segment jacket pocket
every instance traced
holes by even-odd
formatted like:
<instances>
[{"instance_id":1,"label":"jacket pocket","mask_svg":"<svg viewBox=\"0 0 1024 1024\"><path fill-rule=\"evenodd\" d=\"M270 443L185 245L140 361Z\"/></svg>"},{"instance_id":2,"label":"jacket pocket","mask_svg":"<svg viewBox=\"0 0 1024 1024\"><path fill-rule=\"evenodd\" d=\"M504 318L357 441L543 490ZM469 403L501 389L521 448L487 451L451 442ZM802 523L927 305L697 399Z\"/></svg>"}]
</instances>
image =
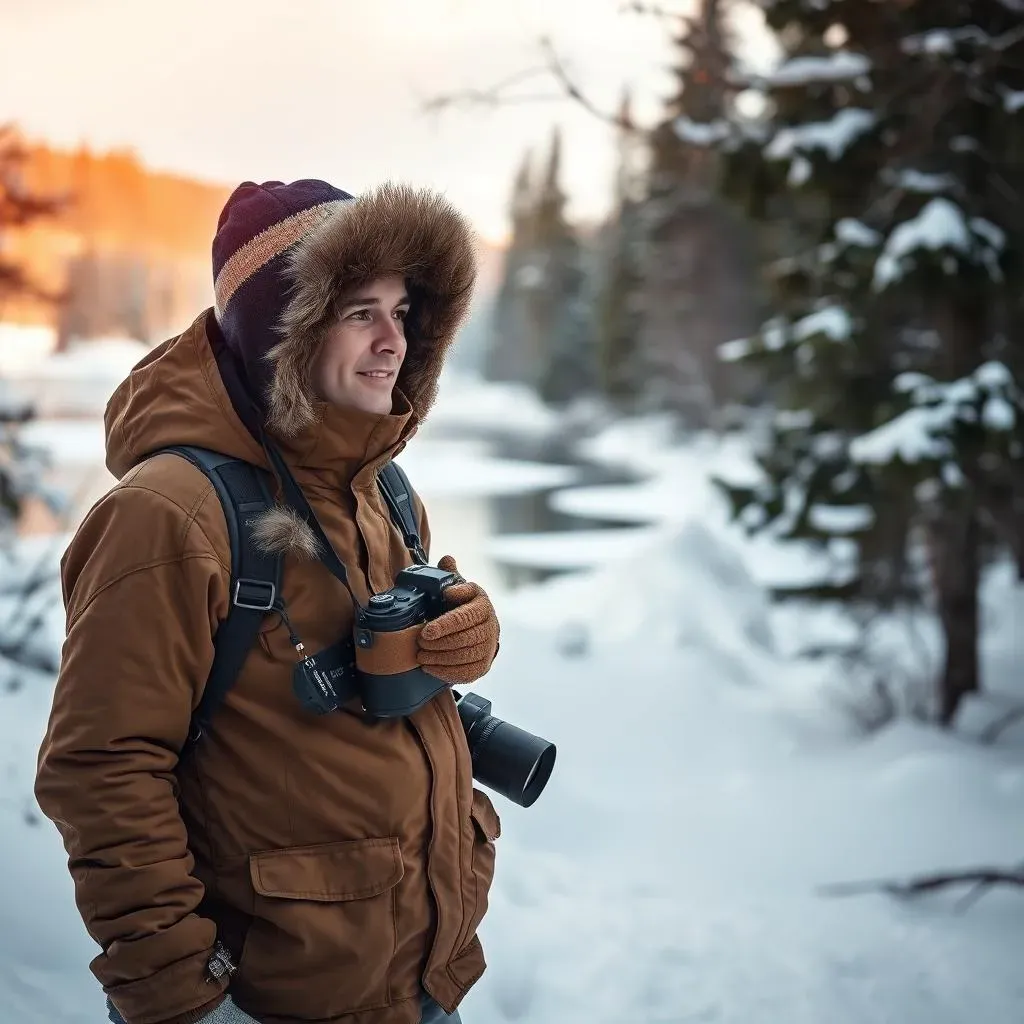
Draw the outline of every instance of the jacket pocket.
<instances>
[{"instance_id":1,"label":"jacket pocket","mask_svg":"<svg viewBox=\"0 0 1024 1024\"><path fill-rule=\"evenodd\" d=\"M487 910L490 888L494 877L496 853L495 840L500 837L501 829L500 819L489 797L479 789L474 788L470 813L474 836L470 874L466 880L468 916L459 951L465 950L474 939L477 929Z\"/></svg>"},{"instance_id":2,"label":"jacket pocket","mask_svg":"<svg viewBox=\"0 0 1024 1024\"><path fill-rule=\"evenodd\" d=\"M390 1003L389 974L396 947L396 888L404 873L398 838L388 837L265 851L250 855L249 866L254 895L254 911L232 988L241 1004L255 1017L263 1014L316 1019L386 1006Z\"/></svg>"}]
</instances>

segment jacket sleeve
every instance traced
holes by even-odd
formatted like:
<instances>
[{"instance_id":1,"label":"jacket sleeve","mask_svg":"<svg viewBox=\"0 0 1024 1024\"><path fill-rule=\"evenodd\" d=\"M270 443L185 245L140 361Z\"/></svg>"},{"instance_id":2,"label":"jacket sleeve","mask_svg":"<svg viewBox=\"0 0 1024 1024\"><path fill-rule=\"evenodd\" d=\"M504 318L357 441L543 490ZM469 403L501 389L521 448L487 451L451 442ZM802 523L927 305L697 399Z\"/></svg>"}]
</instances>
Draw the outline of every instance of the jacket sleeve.
<instances>
[{"instance_id":1,"label":"jacket sleeve","mask_svg":"<svg viewBox=\"0 0 1024 1024\"><path fill-rule=\"evenodd\" d=\"M208 981L205 969L215 942L215 924L195 913L205 890L195 876L184 824L178 808L175 768L213 658L212 636L227 607L228 574L194 516L155 490L122 483L96 505L78 530L61 563L67 621L67 634L49 722L39 755L35 794L42 811L57 825L67 850L77 905L87 929L102 950L90 967L129 1024L192 1024L221 1002L226 981Z\"/></svg>"}]
</instances>

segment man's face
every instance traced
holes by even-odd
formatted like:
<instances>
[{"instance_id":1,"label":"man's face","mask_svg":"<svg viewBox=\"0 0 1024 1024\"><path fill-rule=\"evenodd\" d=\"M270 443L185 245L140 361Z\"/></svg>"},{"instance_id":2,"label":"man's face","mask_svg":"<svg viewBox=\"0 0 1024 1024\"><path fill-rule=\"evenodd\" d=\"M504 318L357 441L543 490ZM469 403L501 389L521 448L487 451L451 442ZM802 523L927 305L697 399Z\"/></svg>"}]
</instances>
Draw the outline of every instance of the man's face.
<instances>
[{"instance_id":1,"label":"man's face","mask_svg":"<svg viewBox=\"0 0 1024 1024\"><path fill-rule=\"evenodd\" d=\"M371 281L340 306L338 318L330 329L313 363L312 382L320 398L334 405L354 408L371 413L386 414L392 411L392 392L406 352L405 321L409 308L409 299L403 279L397 276L387 276Z\"/></svg>"}]
</instances>

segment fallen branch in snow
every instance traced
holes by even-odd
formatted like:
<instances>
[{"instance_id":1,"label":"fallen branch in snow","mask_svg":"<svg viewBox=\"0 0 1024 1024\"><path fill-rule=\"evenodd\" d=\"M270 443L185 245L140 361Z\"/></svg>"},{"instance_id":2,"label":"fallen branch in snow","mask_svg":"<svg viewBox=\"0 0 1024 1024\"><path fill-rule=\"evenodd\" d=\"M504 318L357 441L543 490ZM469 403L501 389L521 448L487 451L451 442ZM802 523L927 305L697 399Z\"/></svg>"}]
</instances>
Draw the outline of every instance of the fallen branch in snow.
<instances>
[{"instance_id":1,"label":"fallen branch in snow","mask_svg":"<svg viewBox=\"0 0 1024 1024\"><path fill-rule=\"evenodd\" d=\"M998 885L1024 887L1024 862L1010 869L987 867L923 875L900 881L890 879L856 882L834 883L819 887L819 894L827 896L845 896L879 892L901 899L909 899L945 888L962 885L972 886L970 890L957 904L957 910L964 910L988 890Z\"/></svg>"},{"instance_id":2,"label":"fallen branch in snow","mask_svg":"<svg viewBox=\"0 0 1024 1024\"><path fill-rule=\"evenodd\" d=\"M981 733L978 738L979 743L986 745L994 744L1002 734L1005 731L1024 718L1024 705L1012 709L986 727Z\"/></svg>"}]
</instances>

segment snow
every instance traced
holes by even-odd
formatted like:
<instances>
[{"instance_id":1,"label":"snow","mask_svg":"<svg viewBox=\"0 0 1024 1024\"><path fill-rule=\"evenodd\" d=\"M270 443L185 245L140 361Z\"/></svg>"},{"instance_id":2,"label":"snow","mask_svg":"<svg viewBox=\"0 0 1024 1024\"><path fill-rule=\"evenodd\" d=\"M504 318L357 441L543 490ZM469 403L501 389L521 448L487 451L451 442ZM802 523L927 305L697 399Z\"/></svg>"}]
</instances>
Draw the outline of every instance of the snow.
<instances>
[{"instance_id":1,"label":"snow","mask_svg":"<svg viewBox=\"0 0 1024 1024\"><path fill-rule=\"evenodd\" d=\"M1009 90L1004 93L1003 99L1004 109L1009 113L1015 113L1024 108L1024 90Z\"/></svg>"},{"instance_id":2,"label":"snow","mask_svg":"<svg viewBox=\"0 0 1024 1024\"><path fill-rule=\"evenodd\" d=\"M870 506L830 506L815 504L809 510L809 521L812 527L825 533L836 534L844 534L856 532L871 527L876 517Z\"/></svg>"},{"instance_id":3,"label":"snow","mask_svg":"<svg viewBox=\"0 0 1024 1024\"><path fill-rule=\"evenodd\" d=\"M505 565L549 569L568 569L591 568L610 563L618 564L639 557L649 550L652 531L644 529L601 529L529 534L502 534L491 539L487 546L489 553L499 562Z\"/></svg>"},{"instance_id":4,"label":"snow","mask_svg":"<svg viewBox=\"0 0 1024 1024\"><path fill-rule=\"evenodd\" d=\"M852 317L846 309L837 305L829 305L821 308L794 322L787 329L783 321L776 319L769 322L763 327L760 337L761 344L767 351L779 351L789 342L800 343L817 336L823 336L835 342L848 340L854 328ZM720 344L718 351L720 360L730 362L741 360L755 350L752 339L742 338Z\"/></svg>"},{"instance_id":5,"label":"snow","mask_svg":"<svg viewBox=\"0 0 1024 1024\"><path fill-rule=\"evenodd\" d=\"M997 888L964 913L943 893L907 904L880 896L828 899L818 889L826 883L986 864L1013 865L1024 857L1024 729L1009 730L992 746L903 719L865 736L855 727L842 698L850 681L829 661L796 660L792 650L812 638L836 639L839 624L768 604L764 584L819 571L810 553L744 533L728 519L710 474L753 483L759 475L745 438L700 436L678 443L666 418L619 422L579 445L588 459L648 475L640 484L559 489L551 502L559 508L647 527L603 532L607 542L630 535L630 554L532 586L492 593L502 620L502 650L492 674L472 688L494 701L494 714L557 742L559 757L548 791L527 811L494 798L503 822L496 879L482 933L490 967L461 1008L466 1023L595 1024L691 1022L789 1024L1019 1024L1024 993L1018 958L1024 935L1021 894ZM103 1017L101 994L87 967L96 950L80 923L60 841L49 822L32 823L35 754L49 707L50 679L26 673L19 689L0 693L0 875L5 883L0 896L0 1018L24 1024L94 1024ZM1001 565L986 585L984 669L1001 702L1021 699L1023 586ZM461 446L427 434L416 454L416 480L464 457L483 474L488 450L476 434ZM465 409L481 410L496 392L464 382L439 398L438 418L473 424ZM0 564L0 584L63 551L64 536L18 544L19 565ZM48 619L39 632L56 650L63 632L63 612L54 578L40 603ZM1005 369L991 363L971 377L993 395L1008 387ZM971 706L971 722L1004 710L992 699ZM491 480L500 492L522 468L505 466ZM456 552L464 569L486 556L469 546ZM905 382L911 394L935 384L920 378ZM523 429L539 426L527 403ZM75 439L47 426L60 444Z\"/></svg>"},{"instance_id":6,"label":"snow","mask_svg":"<svg viewBox=\"0 0 1024 1024\"><path fill-rule=\"evenodd\" d=\"M484 446L430 439L429 435L423 439L415 438L397 460L415 482L415 489L425 501L431 498L464 499L524 494L568 485L578 477L579 471L572 467L498 458L485 454Z\"/></svg>"},{"instance_id":7,"label":"snow","mask_svg":"<svg viewBox=\"0 0 1024 1024\"><path fill-rule=\"evenodd\" d=\"M856 139L874 126L876 118L872 111L858 108L846 108L838 111L830 121L809 123L780 129L764 151L767 159L783 159L802 153L824 150L832 160L838 160Z\"/></svg>"},{"instance_id":8,"label":"snow","mask_svg":"<svg viewBox=\"0 0 1024 1024\"><path fill-rule=\"evenodd\" d=\"M970 227L974 233L984 239L993 250L1001 251L1005 247L1006 237L1005 232L996 225L984 218L975 217L970 219Z\"/></svg>"},{"instance_id":9,"label":"snow","mask_svg":"<svg viewBox=\"0 0 1024 1024\"><path fill-rule=\"evenodd\" d=\"M802 340L821 334L834 341L842 341L848 339L853 329L852 319L846 309L835 305L825 307L799 320L793 327L795 338Z\"/></svg>"},{"instance_id":10,"label":"snow","mask_svg":"<svg viewBox=\"0 0 1024 1024\"><path fill-rule=\"evenodd\" d=\"M52 353L56 343L56 334L50 326L16 324L0 321L0 375L6 376L25 367L37 366Z\"/></svg>"},{"instance_id":11,"label":"snow","mask_svg":"<svg viewBox=\"0 0 1024 1024\"><path fill-rule=\"evenodd\" d=\"M520 385L497 383L482 383L473 377L447 371L442 376L439 390L445 399L431 409L424 428L426 434L438 429L489 432L498 428L523 435L538 437L550 436L558 427L558 420L554 413L544 405L533 391Z\"/></svg>"},{"instance_id":12,"label":"snow","mask_svg":"<svg viewBox=\"0 0 1024 1024\"><path fill-rule=\"evenodd\" d=\"M871 248L879 244L881 240L880 234L856 219L847 217L837 221L835 225L835 234L837 239L844 244L867 248Z\"/></svg>"},{"instance_id":13,"label":"snow","mask_svg":"<svg viewBox=\"0 0 1024 1024\"><path fill-rule=\"evenodd\" d=\"M958 42L965 41L985 42L989 37L977 26L967 26L959 29L934 29L907 37L901 41L901 47L905 53L912 54L925 53L935 55L947 55L955 53Z\"/></svg>"},{"instance_id":14,"label":"snow","mask_svg":"<svg viewBox=\"0 0 1024 1024\"><path fill-rule=\"evenodd\" d=\"M950 413L947 407L917 408L908 410L882 426L854 440L850 448L852 458L857 463L882 465L897 459L907 463L915 463L923 460L940 458L949 451L947 440L937 435L948 429Z\"/></svg>"},{"instance_id":15,"label":"snow","mask_svg":"<svg viewBox=\"0 0 1024 1024\"><path fill-rule=\"evenodd\" d=\"M951 191L957 187L957 181L954 176L944 173L929 173L911 169L904 169L894 176L897 186L908 191L930 194Z\"/></svg>"},{"instance_id":16,"label":"snow","mask_svg":"<svg viewBox=\"0 0 1024 1024\"><path fill-rule=\"evenodd\" d=\"M994 431L1009 432L1015 428L1017 417L1017 410L1007 399L1001 396L992 396L987 399L983 407L982 418L983 425L989 430Z\"/></svg>"},{"instance_id":17,"label":"snow","mask_svg":"<svg viewBox=\"0 0 1024 1024\"><path fill-rule=\"evenodd\" d=\"M729 123L721 118L711 122L697 122L685 116L676 119L674 123L674 130L682 141L701 146L711 146L728 139L732 133L732 129Z\"/></svg>"},{"instance_id":18,"label":"snow","mask_svg":"<svg viewBox=\"0 0 1024 1024\"><path fill-rule=\"evenodd\" d=\"M1008 368L1002 363L990 361L977 368L971 376L951 382L936 382L925 374L903 373L894 380L894 390L909 394L913 406L885 424L853 441L850 450L855 463L882 465L897 458L908 463L951 457L954 453L951 434L958 420L973 422L976 418L975 408L982 402L982 421L988 430L1009 431L1015 428L1020 409L1024 408L1020 393Z\"/></svg>"},{"instance_id":19,"label":"snow","mask_svg":"<svg viewBox=\"0 0 1024 1024\"><path fill-rule=\"evenodd\" d=\"M0 357L0 374L8 380L17 393L32 403L39 417L101 417L107 400L113 390L128 374L134 365L147 354L150 348L141 342L124 338L99 338L74 344L64 352L54 352L52 333L44 342L43 334L36 329L0 324L0 343L4 337L29 337L30 344L12 350L7 358Z\"/></svg>"},{"instance_id":20,"label":"snow","mask_svg":"<svg viewBox=\"0 0 1024 1024\"><path fill-rule=\"evenodd\" d=\"M864 55L843 51L838 51L826 57L807 56L792 58L781 65L767 77L766 83L774 87L801 85L823 82L842 82L862 76L871 70L871 62Z\"/></svg>"},{"instance_id":21,"label":"snow","mask_svg":"<svg viewBox=\"0 0 1024 1024\"><path fill-rule=\"evenodd\" d=\"M907 257L919 249L924 248L934 251L946 248L953 249L965 254L971 249L971 234L961 209L955 204L946 198L934 198L927 203L915 217L898 225L890 234L875 267L873 285L876 290L882 290L899 279L902 275Z\"/></svg>"}]
</instances>

